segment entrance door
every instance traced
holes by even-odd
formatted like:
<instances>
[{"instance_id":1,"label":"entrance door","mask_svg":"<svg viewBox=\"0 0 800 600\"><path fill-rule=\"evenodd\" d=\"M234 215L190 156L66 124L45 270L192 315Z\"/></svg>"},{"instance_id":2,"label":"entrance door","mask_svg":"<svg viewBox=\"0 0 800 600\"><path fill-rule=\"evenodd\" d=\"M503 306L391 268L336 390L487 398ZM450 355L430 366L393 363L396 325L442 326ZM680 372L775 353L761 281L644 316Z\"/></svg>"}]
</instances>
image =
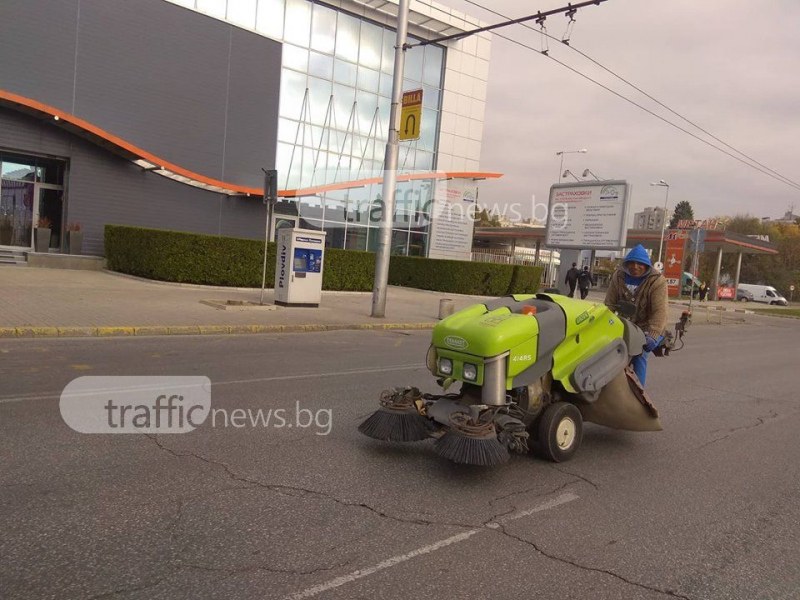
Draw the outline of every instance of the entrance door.
<instances>
[{"instance_id":1,"label":"entrance door","mask_svg":"<svg viewBox=\"0 0 800 600\"><path fill-rule=\"evenodd\" d=\"M51 230L51 246L56 248L62 236L64 204L63 194L66 162L62 160L0 152L0 245L20 249L31 249L34 241L34 229L42 218L42 225L48 225Z\"/></svg>"},{"instance_id":2,"label":"entrance door","mask_svg":"<svg viewBox=\"0 0 800 600\"><path fill-rule=\"evenodd\" d=\"M34 222L37 200L34 190L35 184L30 181L2 179L0 183L0 246L8 246L22 248L31 248Z\"/></svg>"}]
</instances>

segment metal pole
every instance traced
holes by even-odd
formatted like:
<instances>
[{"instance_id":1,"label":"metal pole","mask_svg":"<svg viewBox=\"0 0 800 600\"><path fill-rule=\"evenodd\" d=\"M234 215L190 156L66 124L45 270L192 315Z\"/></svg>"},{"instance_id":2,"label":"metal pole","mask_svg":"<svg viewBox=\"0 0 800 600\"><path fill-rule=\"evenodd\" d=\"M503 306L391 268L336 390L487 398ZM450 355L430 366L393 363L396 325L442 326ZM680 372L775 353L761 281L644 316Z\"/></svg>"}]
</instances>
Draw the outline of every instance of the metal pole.
<instances>
[{"instance_id":1,"label":"metal pole","mask_svg":"<svg viewBox=\"0 0 800 600\"><path fill-rule=\"evenodd\" d=\"M692 276L690 290L689 310L691 314L694 294L694 282L697 274L699 263L699 229L696 227L694 231L695 235L694 242L694 253L691 272Z\"/></svg>"},{"instance_id":2,"label":"metal pole","mask_svg":"<svg viewBox=\"0 0 800 600\"><path fill-rule=\"evenodd\" d=\"M738 292L738 285L739 285L741 269L743 254L742 252L738 253L736 270L735 274L734 287L734 301L736 301L736 296Z\"/></svg>"},{"instance_id":3,"label":"metal pole","mask_svg":"<svg viewBox=\"0 0 800 600\"><path fill-rule=\"evenodd\" d=\"M267 259L268 249L268 243L271 235L272 213L272 202L268 200L266 208L265 242L264 247L264 254L262 274L262 283L260 297L260 304L264 305L264 296L266 276Z\"/></svg>"},{"instance_id":4,"label":"metal pole","mask_svg":"<svg viewBox=\"0 0 800 600\"><path fill-rule=\"evenodd\" d=\"M266 207L265 242L264 249L264 256L262 272L262 283L260 297L260 304L264 305L264 295L266 279L266 273L268 249L268 244L272 236L272 225L273 219L275 198L273 196L277 182L277 171L269 171L262 169L264 172L264 196Z\"/></svg>"},{"instance_id":5,"label":"metal pole","mask_svg":"<svg viewBox=\"0 0 800 600\"><path fill-rule=\"evenodd\" d=\"M401 101L404 66L404 56L408 25L409 0L399 0L398 20L395 50L389 133L385 153L384 172L382 188L384 203L376 261L371 317L385 317L385 311L391 244L391 228L394 215L395 201L396 172L398 160L398 124L399 114L398 107Z\"/></svg>"},{"instance_id":6,"label":"metal pole","mask_svg":"<svg viewBox=\"0 0 800 600\"><path fill-rule=\"evenodd\" d=\"M563 151L559 153L561 157L560 164L559 173L559 177L558 182L561 183L562 176L563 172L563 167L564 153Z\"/></svg>"},{"instance_id":7,"label":"metal pole","mask_svg":"<svg viewBox=\"0 0 800 600\"><path fill-rule=\"evenodd\" d=\"M669 186L670 185L666 184L666 196L664 206L664 211L662 217L662 228L659 249L659 255L658 262L663 264L662 261L662 252L663 246L664 236L666 225L666 211L668 202L669 194Z\"/></svg>"},{"instance_id":8,"label":"metal pole","mask_svg":"<svg viewBox=\"0 0 800 600\"><path fill-rule=\"evenodd\" d=\"M718 300L717 295L718 295L719 279L720 275L723 252L722 245L718 250L714 272L713 276L712 285L710 293L711 295L712 301Z\"/></svg>"}]
</instances>

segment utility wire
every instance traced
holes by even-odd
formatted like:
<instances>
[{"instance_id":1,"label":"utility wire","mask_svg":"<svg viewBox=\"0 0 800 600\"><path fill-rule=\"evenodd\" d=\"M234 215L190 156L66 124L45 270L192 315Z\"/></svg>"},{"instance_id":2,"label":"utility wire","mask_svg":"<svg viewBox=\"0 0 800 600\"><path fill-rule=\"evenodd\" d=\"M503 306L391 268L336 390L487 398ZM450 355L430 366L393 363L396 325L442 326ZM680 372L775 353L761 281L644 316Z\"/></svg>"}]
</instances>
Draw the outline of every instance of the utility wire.
<instances>
[{"instance_id":1,"label":"utility wire","mask_svg":"<svg viewBox=\"0 0 800 600\"><path fill-rule=\"evenodd\" d=\"M773 174L768 170L755 165L716 145L658 114L594 79L561 61L548 55L544 55L549 59L566 68L578 75L599 86L636 107L694 138L703 143L731 157L745 165L795 189L800 190L800 184L796 184ZM495 33L495 35L541 54L541 52L530 46L507 37Z\"/></svg>"},{"instance_id":2,"label":"utility wire","mask_svg":"<svg viewBox=\"0 0 800 600\"><path fill-rule=\"evenodd\" d=\"M492 33L497 36L550 59L562 66L651 115L707 145L725 154L747 166L791 187L800 190L800 184L784 176L778 172L766 166L718 138L690 120L680 114L584 53L574 48L569 44L564 44L580 54L598 66L621 80L691 125L735 152L747 158L750 163L686 129L674 123L641 105L627 97L563 62L529 45L496 32ZM509 18L500 13L470 0L465 0L466 2L503 18ZM561 40L526 24L522 23L523 26L533 31L560 42Z\"/></svg>"},{"instance_id":3,"label":"utility wire","mask_svg":"<svg viewBox=\"0 0 800 600\"><path fill-rule=\"evenodd\" d=\"M625 83L668 111L720 143L756 164L768 170L787 182L796 185L800 185L800 183L796 182L765 165L716 136L688 118L677 112L633 83L585 53L569 44L564 44L594 64ZM546 31L538 30L526 23L519 23L524 27L532 31L554 40L564 42L556 37L548 34ZM510 18L502 14L471 0L464 0L468 3L503 18Z\"/></svg>"}]
</instances>

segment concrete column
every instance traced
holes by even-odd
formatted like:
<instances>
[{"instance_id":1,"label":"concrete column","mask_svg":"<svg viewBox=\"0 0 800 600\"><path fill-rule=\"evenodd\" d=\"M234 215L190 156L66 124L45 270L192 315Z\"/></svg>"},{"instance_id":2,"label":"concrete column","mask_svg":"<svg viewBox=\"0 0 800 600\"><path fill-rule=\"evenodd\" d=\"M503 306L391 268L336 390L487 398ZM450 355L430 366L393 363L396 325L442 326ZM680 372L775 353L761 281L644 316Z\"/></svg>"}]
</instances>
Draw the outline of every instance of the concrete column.
<instances>
[{"instance_id":1,"label":"concrete column","mask_svg":"<svg viewBox=\"0 0 800 600\"><path fill-rule=\"evenodd\" d=\"M740 274L742 262L743 254L742 252L739 252L737 260L737 264L735 273L734 286L734 295L738 289L740 278ZM734 296L734 300L737 298Z\"/></svg>"},{"instance_id":2,"label":"concrete column","mask_svg":"<svg viewBox=\"0 0 800 600\"><path fill-rule=\"evenodd\" d=\"M719 298L717 296L719 284L719 279L721 270L721 266L723 251L720 245L717 255L716 263L710 289L710 300L716 300Z\"/></svg>"}]
</instances>

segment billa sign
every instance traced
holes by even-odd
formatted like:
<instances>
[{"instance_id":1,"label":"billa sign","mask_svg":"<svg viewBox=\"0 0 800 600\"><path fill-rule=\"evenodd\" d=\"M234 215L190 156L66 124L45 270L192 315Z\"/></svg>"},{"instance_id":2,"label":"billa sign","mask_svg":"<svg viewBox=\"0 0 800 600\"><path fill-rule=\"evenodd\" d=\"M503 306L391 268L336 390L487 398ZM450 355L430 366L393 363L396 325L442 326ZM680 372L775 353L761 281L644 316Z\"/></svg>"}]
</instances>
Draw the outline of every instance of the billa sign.
<instances>
[{"instance_id":1,"label":"billa sign","mask_svg":"<svg viewBox=\"0 0 800 600\"><path fill-rule=\"evenodd\" d=\"M679 297L681 292L681 284L683 273L683 266L686 243L688 231L675 229L667 231L666 244L664 260L664 275L667 281L669 297Z\"/></svg>"},{"instance_id":2,"label":"billa sign","mask_svg":"<svg viewBox=\"0 0 800 600\"><path fill-rule=\"evenodd\" d=\"M403 92L402 98L401 117L401 121L398 133L399 140L402 141L418 139L420 135L423 91L421 88L417 90Z\"/></svg>"}]
</instances>

